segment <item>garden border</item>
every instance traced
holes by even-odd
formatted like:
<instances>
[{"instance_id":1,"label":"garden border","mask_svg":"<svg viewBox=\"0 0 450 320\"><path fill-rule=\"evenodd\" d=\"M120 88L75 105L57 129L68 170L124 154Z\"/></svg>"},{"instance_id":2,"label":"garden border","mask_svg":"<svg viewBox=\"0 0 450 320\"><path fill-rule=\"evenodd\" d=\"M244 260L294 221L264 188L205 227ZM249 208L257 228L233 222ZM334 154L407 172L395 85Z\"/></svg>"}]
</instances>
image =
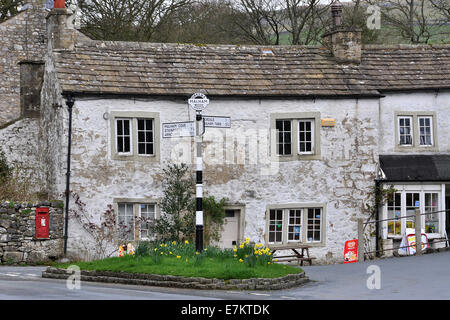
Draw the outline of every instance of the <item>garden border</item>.
<instances>
[{"instance_id":1,"label":"garden border","mask_svg":"<svg viewBox=\"0 0 450 320\"><path fill-rule=\"evenodd\" d=\"M291 288L309 282L309 278L305 276L305 272L294 274L290 274L286 276L277 278L228 279L230 280L217 279L211 279L199 277L184 277L180 276L134 273L107 271L99 271L81 270L81 281L101 282L165 287L187 288L191 289L228 290L278 290ZM61 268L49 267L42 273L42 278L66 279L73 274L73 271Z\"/></svg>"}]
</instances>

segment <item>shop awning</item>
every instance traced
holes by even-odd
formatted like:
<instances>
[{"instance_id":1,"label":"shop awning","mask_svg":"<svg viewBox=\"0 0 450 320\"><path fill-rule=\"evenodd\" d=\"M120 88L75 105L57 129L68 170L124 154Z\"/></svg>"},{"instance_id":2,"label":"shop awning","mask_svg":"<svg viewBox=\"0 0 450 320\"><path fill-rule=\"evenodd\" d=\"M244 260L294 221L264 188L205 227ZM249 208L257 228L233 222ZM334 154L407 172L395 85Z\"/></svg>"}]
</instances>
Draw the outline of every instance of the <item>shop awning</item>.
<instances>
[{"instance_id":1,"label":"shop awning","mask_svg":"<svg viewBox=\"0 0 450 320\"><path fill-rule=\"evenodd\" d=\"M450 181L450 154L442 154L438 155L379 155L380 167L386 177L385 181L396 181L400 182L417 181Z\"/></svg>"}]
</instances>

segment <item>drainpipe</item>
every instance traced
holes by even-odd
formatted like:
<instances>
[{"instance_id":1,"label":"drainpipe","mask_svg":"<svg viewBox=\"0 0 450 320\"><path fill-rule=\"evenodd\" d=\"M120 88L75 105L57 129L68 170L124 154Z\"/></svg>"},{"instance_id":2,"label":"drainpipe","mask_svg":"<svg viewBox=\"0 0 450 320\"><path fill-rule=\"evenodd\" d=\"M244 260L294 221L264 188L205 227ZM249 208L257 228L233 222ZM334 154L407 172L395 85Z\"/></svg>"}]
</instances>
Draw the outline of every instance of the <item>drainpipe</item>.
<instances>
[{"instance_id":1,"label":"drainpipe","mask_svg":"<svg viewBox=\"0 0 450 320\"><path fill-rule=\"evenodd\" d=\"M380 184L380 179L376 178L375 181L375 187L376 191L375 198L376 201L375 205L376 215L376 220L379 220L379 204L380 188L381 182ZM379 222L377 222L375 223L376 229L376 257L380 257L379 247L380 248L379 242L380 240L380 229Z\"/></svg>"},{"instance_id":2,"label":"drainpipe","mask_svg":"<svg viewBox=\"0 0 450 320\"><path fill-rule=\"evenodd\" d=\"M75 101L71 95L69 94L67 97L66 103L68 107L69 115L69 120L68 143L67 165L66 180L66 195L65 218L65 223L64 244L64 256L66 256L67 252L68 229L69 204L70 182L70 169L71 157L72 123L72 109Z\"/></svg>"}]
</instances>

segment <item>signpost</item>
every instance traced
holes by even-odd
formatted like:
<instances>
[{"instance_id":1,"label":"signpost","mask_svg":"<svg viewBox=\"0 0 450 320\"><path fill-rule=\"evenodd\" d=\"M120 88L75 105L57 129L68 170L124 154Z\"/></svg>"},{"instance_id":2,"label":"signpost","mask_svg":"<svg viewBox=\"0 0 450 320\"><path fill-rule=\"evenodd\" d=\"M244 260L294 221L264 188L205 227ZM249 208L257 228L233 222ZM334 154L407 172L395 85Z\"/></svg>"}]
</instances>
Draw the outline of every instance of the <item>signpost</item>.
<instances>
[{"instance_id":1,"label":"signpost","mask_svg":"<svg viewBox=\"0 0 450 320\"><path fill-rule=\"evenodd\" d=\"M187 137L193 137L195 134L195 128L193 120L188 122L184 122L164 123L162 125L162 134L163 138Z\"/></svg>"},{"instance_id":2,"label":"signpost","mask_svg":"<svg viewBox=\"0 0 450 320\"><path fill-rule=\"evenodd\" d=\"M225 128L231 128L231 119L230 117L216 116L203 116L204 120L204 123L205 127Z\"/></svg>"},{"instance_id":3,"label":"signpost","mask_svg":"<svg viewBox=\"0 0 450 320\"><path fill-rule=\"evenodd\" d=\"M206 107L209 103L209 99L205 95L201 93L194 93L189 100L188 98L188 103L196 112L196 147L197 152L196 157L196 251L201 253L203 250L203 211L202 207L203 203L202 198L203 189L202 176L202 138L204 131L202 112Z\"/></svg>"}]
</instances>

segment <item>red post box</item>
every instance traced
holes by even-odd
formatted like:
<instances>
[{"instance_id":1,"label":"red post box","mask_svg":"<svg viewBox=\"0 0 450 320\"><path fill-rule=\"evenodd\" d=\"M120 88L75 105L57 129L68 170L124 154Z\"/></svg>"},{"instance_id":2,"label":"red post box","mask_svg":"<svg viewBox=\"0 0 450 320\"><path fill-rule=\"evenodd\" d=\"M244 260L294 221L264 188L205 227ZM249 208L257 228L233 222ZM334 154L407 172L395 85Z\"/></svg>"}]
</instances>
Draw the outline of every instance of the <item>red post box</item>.
<instances>
[{"instance_id":1,"label":"red post box","mask_svg":"<svg viewBox=\"0 0 450 320\"><path fill-rule=\"evenodd\" d=\"M49 238L49 208L37 208L36 211L36 219L35 238L38 239L44 239Z\"/></svg>"}]
</instances>

